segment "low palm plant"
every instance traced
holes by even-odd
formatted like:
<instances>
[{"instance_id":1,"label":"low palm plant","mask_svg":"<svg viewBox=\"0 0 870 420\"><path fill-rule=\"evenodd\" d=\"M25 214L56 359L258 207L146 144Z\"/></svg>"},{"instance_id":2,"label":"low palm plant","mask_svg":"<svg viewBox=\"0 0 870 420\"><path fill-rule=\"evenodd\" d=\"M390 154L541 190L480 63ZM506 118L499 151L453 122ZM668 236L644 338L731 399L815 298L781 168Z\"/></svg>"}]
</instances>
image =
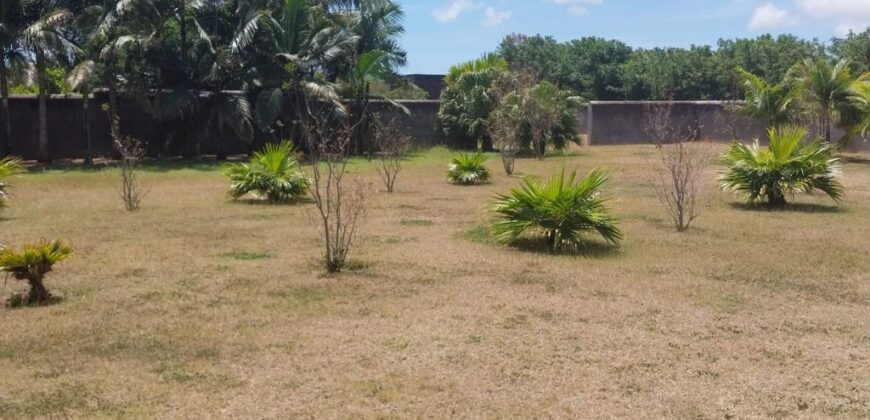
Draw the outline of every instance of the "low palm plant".
<instances>
[{"instance_id":1,"label":"low palm plant","mask_svg":"<svg viewBox=\"0 0 870 420\"><path fill-rule=\"evenodd\" d=\"M3 182L4 178L14 175L23 171L20 160L16 158L7 157L7 158L0 159L0 208L5 207L8 200L7 184Z\"/></svg>"},{"instance_id":2,"label":"low palm plant","mask_svg":"<svg viewBox=\"0 0 870 420\"><path fill-rule=\"evenodd\" d=\"M272 203L280 203L296 200L306 195L309 191L310 181L301 171L296 152L291 144L286 141L279 144L267 144L263 150L255 153L248 162L227 165L226 173L231 181L229 193L231 198L238 199L250 193Z\"/></svg>"},{"instance_id":3,"label":"low palm plant","mask_svg":"<svg viewBox=\"0 0 870 420\"><path fill-rule=\"evenodd\" d=\"M486 156L480 152L472 154L461 154L453 159L449 165L448 174L449 181L456 184L468 185L472 185L484 183L490 179L491 173L489 169L484 165L487 160Z\"/></svg>"},{"instance_id":4,"label":"low palm plant","mask_svg":"<svg viewBox=\"0 0 870 420\"><path fill-rule=\"evenodd\" d=\"M499 242L508 243L514 242L527 232L539 232L544 234L551 249L555 251L566 250L576 250L585 243L584 233L596 232L609 242L615 245L624 237L606 206L607 199L601 197L601 190L607 183L609 179L605 172L599 169L592 170L586 177L576 181L576 172L567 176L563 167L561 171L545 182L527 178L521 187L512 190L510 194L498 196L490 208L496 219L491 229Z\"/></svg>"},{"instance_id":5,"label":"low palm plant","mask_svg":"<svg viewBox=\"0 0 870 420\"><path fill-rule=\"evenodd\" d=\"M52 271L54 264L67 259L73 252L72 247L64 241L57 240L49 242L43 241L37 244L25 244L20 251L8 248L0 248L0 270L9 273L18 280L29 282L30 292L25 302L29 305L43 305L49 302L51 296L45 287L43 281L46 274Z\"/></svg>"},{"instance_id":6,"label":"low palm plant","mask_svg":"<svg viewBox=\"0 0 870 420\"><path fill-rule=\"evenodd\" d=\"M806 142L807 132L804 128L793 126L786 126L779 129L772 128L768 131L769 147L761 147L758 141L751 145L734 142L722 159L725 169L720 176L720 184L723 189L736 192L744 196L747 202L751 204L765 203L774 207L783 207L786 203L786 195L822 191L835 201L839 201L843 194L843 186L838 180L840 173L840 165L832 147L820 141Z\"/></svg>"}]
</instances>

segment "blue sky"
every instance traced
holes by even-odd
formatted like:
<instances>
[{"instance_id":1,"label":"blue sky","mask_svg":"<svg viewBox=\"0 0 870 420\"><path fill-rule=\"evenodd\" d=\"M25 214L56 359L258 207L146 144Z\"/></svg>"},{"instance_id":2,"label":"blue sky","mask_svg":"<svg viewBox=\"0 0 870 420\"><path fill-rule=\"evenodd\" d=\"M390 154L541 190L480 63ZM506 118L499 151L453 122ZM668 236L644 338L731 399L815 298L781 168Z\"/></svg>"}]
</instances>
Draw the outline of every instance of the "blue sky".
<instances>
[{"instance_id":1,"label":"blue sky","mask_svg":"<svg viewBox=\"0 0 870 420\"><path fill-rule=\"evenodd\" d=\"M444 73L451 64L479 57L483 53L494 50L505 35L515 33L551 35L562 41L588 36L618 39L634 47L686 47L696 43L714 45L719 38L752 37L765 33L790 33L806 38L815 38L825 41L845 33L850 29L861 31L870 26L870 0L521 0L398 0L406 11L406 32L402 42L409 53L409 62L402 73Z\"/></svg>"}]
</instances>

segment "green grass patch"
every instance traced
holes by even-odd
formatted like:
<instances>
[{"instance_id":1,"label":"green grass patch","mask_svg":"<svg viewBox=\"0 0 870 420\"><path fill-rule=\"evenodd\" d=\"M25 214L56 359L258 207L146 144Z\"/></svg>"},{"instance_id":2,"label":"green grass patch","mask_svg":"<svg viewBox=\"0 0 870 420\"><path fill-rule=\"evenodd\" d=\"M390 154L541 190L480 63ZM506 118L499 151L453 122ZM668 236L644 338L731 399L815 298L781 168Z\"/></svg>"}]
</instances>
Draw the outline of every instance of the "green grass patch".
<instances>
[{"instance_id":1,"label":"green grass patch","mask_svg":"<svg viewBox=\"0 0 870 420\"><path fill-rule=\"evenodd\" d=\"M259 252L237 251L233 251L225 253L219 255L220 257L225 258L233 259L243 261L250 261L268 259L273 258L273 254L266 252Z\"/></svg>"}]
</instances>

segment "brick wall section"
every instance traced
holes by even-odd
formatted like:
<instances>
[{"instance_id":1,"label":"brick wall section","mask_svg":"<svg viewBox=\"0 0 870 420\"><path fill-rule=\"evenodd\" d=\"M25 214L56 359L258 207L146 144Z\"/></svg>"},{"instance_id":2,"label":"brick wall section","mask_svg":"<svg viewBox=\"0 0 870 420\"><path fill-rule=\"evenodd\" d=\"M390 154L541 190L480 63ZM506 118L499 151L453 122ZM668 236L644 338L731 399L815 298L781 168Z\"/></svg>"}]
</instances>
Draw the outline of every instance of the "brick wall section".
<instances>
[{"instance_id":1,"label":"brick wall section","mask_svg":"<svg viewBox=\"0 0 870 420\"><path fill-rule=\"evenodd\" d=\"M734 102L714 101L684 101L662 102L623 101L615 102L591 101L588 106L585 124L588 144L595 145L651 144L652 139L644 130L645 115L651 104L672 104L672 122L684 129L696 124L700 129L700 138L707 140L725 142L733 140L732 131L741 140L749 142L757 138L763 140L766 136L766 122L756 119L729 116L725 108ZM870 152L870 142L854 139L847 151L860 152ZM838 139L842 132L835 132L834 137ZM728 124L734 128L729 130Z\"/></svg>"},{"instance_id":2,"label":"brick wall section","mask_svg":"<svg viewBox=\"0 0 870 420\"><path fill-rule=\"evenodd\" d=\"M77 95L52 96L48 103L49 150L53 159L80 159L86 155L86 141L83 117L83 98ZM121 105L122 129L124 133L143 140L148 146L149 154L166 156L195 155L197 151L191 149L191 143L176 140L184 137L182 133L171 131L173 126L155 121L136 101L124 100ZM412 113L409 117L385 103L373 102L370 108L388 118L395 115L414 140L415 145L427 147L443 143L443 137L438 127L437 116L440 101L400 101ZM28 159L36 159L38 144L38 102L35 96L14 96L9 99L12 124L11 152L3 150L6 145L0 145L0 155L9 154ZM90 100L90 123L92 145L95 156L115 156L110 134L108 117L100 106L107 102L105 95L99 94ZM277 136L266 133L258 133L254 141L249 144L240 141L227 129L223 144L228 155L245 154L261 147L265 142L277 140ZM213 132L200 142L199 155L214 155L218 149L217 133ZM195 123L193 129L199 129Z\"/></svg>"}]
</instances>

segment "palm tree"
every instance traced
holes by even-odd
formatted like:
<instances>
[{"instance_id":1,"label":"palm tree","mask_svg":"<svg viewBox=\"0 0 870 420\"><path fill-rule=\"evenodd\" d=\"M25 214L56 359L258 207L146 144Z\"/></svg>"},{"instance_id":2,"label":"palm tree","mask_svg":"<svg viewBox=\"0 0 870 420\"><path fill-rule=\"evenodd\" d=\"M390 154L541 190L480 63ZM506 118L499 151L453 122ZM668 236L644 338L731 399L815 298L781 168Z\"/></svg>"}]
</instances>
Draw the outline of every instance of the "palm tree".
<instances>
[{"instance_id":1,"label":"palm tree","mask_svg":"<svg viewBox=\"0 0 870 420\"><path fill-rule=\"evenodd\" d=\"M803 100L808 106L817 119L819 127L824 136L825 142L830 143L832 139L832 127L836 124L847 131L847 135L854 130L852 117L856 112L853 104L849 99L852 86L856 80L851 73L848 60L843 59L834 64L825 59L814 60L808 59L795 68L798 86L801 90Z\"/></svg>"},{"instance_id":2,"label":"palm tree","mask_svg":"<svg viewBox=\"0 0 870 420\"><path fill-rule=\"evenodd\" d=\"M36 65L36 75L39 91L38 95L39 109L39 137L38 158L39 162L50 162L47 113L47 101L49 88L46 71L49 62L53 60L65 59L70 63L79 50L61 29L75 17L70 11L63 7L64 0L47 0L39 7L39 16L22 30L21 44L25 51L34 57Z\"/></svg>"},{"instance_id":3,"label":"palm tree","mask_svg":"<svg viewBox=\"0 0 870 420\"><path fill-rule=\"evenodd\" d=\"M279 144L267 144L263 150L255 153L247 163L239 163L227 165L226 172L231 181L229 194L232 199L236 200L250 193L273 204L289 202L300 199L308 193L310 185L310 181L301 171L296 152L287 140Z\"/></svg>"},{"instance_id":4,"label":"palm tree","mask_svg":"<svg viewBox=\"0 0 870 420\"><path fill-rule=\"evenodd\" d=\"M811 193L817 190L824 192L835 201L839 201L843 194L843 187L838 180L840 174L839 161L835 156L834 150L826 143L817 142L805 143L807 133L806 129L795 126L785 126L780 128L772 128L768 130L769 144L766 148L761 147L758 141L751 145L734 142L722 159L725 169L720 178L721 188L742 194L750 204L765 203L773 207L783 207L786 203L786 195L800 192Z\"/></svg>"},{"instance_id":5,"label":"palm tree","mask_svg":"<svg viewBox=\"0 0 870 420\"><path fill-rule=\"evenodd\" d=\"M485 151L492 151L492 141L488 129L488 118L496 103L495 81L507 71L509 65L502 57L490 55L479 59L453 66L449 70L445 78L446 88L443 94L439 118L444 133L451 139L454 145L466 148L481 148Z\"/></svg>"},{"instance_id":6,"label":"palm tree","mask_svg":"<svg viewBox=\"0 0 870 420\"><path fill-rule=\"evenodd\" d=\"M779 126L788 122L793 112L792 106L798 97L799 91L788 81L778 84L769 84L763 79L741 68L737 68L737 72L743 79L745 101L739 109L742 114L749 117L767 120L769 126Z\"/></svg>"},{"instance_id":7,"label":"palm tree","mask_svg":"<svg viewBox=\"0 0 870 420\"><path fill-rule=\"evenodd\" d=\"M622 239L623 235L606 205L608 199L601 197L601 189L608 183L609 179L605 172L599 169L592 170L587 176L577 180L575 172L567 176L563 167L560 172L551 177L547 182L541 182L529 177L525 179L521 188L513 189L510 194L499 195L491 207L491 212L497 217L491 229L498 240L504 243L514 242L529 231L544 233L549 247L554 251L565 250L577 250L585 243L584 232L596 232L609 243L616 244Z\"/></svg>"},{"instance_id":8,"label":"palm tree","mask_svg":"<svg viewBox=\"0 0 870 420\"><path fill-rule=\"evenodd\" d=\"M857 125L858 130L860 130L860 135L866 137L870 131L870 72L869 72L862 75L853 85L851 91L850 99L856 108L860 113L860 121Z\"/></svg>"},{"instance_id":9,"label":"palm tree","mask_svg":"<svg viewBox=\"0 0 870 420\"><path fill-rule=\"evenodd\" d=\"M19 253L9 248L0 248L0 271L11 273L17 280L28 281L31 290L25 302L29 305L44 305L49 303L51 296L44 285L44 278L47 273L51 272L55 264L68 258L73 252L72 247L64 241L55 240L51 242L43 241L37 244L25 244Z\"/></svg>"},{"instance_id":10,"label":"palm tree","mask_svg":"<svg viewBox=\"0 0 870 420\"><path fill-rule=\"evenodd\" d=\"M269 56L268 60L257 67L261 84L255 110L255 119L262 129L269 130L279 118L286 102L295 107L297 114L302 113L297 103L300 96L310 96L337 103L339 98L334 84L329 82L318 74L328 66L348 56L357 42L357 37L346 29L322 24L321 20L315 18L320 9L309 0L281 0L271 9L267 0L249 2L240 13L242 17L232 45L233 51L237 52L248 48L262 31L262 36L269 40L267 45L261 48Z\"/></svg>"},{"instance_id":11,"label":"palm tree","mask_svg":"<svg viewBox=\"0 0 870 420\"><path fill-rule=\"evenodd\" d=\"M5 208L8 199L7 184L2 180L5 178L23 172L23 168L19 159L10 157L0 159L0 209Z\"/></svg>"},{"instance_id":12,"label":"palm tree","mask_svg":"<svg viewBox=\"0 0 870 420\"><path fill-rule=\"evenodd\" d=\"M12 127L9 106L9 81L12 75L25 73L30 70L27 56L22 48L23 14L21 0L2 0L0 4L0 100L2 100L3 126L2 130L4 151L7 155L11 152Z\"/></svg>"}]
</instances>

